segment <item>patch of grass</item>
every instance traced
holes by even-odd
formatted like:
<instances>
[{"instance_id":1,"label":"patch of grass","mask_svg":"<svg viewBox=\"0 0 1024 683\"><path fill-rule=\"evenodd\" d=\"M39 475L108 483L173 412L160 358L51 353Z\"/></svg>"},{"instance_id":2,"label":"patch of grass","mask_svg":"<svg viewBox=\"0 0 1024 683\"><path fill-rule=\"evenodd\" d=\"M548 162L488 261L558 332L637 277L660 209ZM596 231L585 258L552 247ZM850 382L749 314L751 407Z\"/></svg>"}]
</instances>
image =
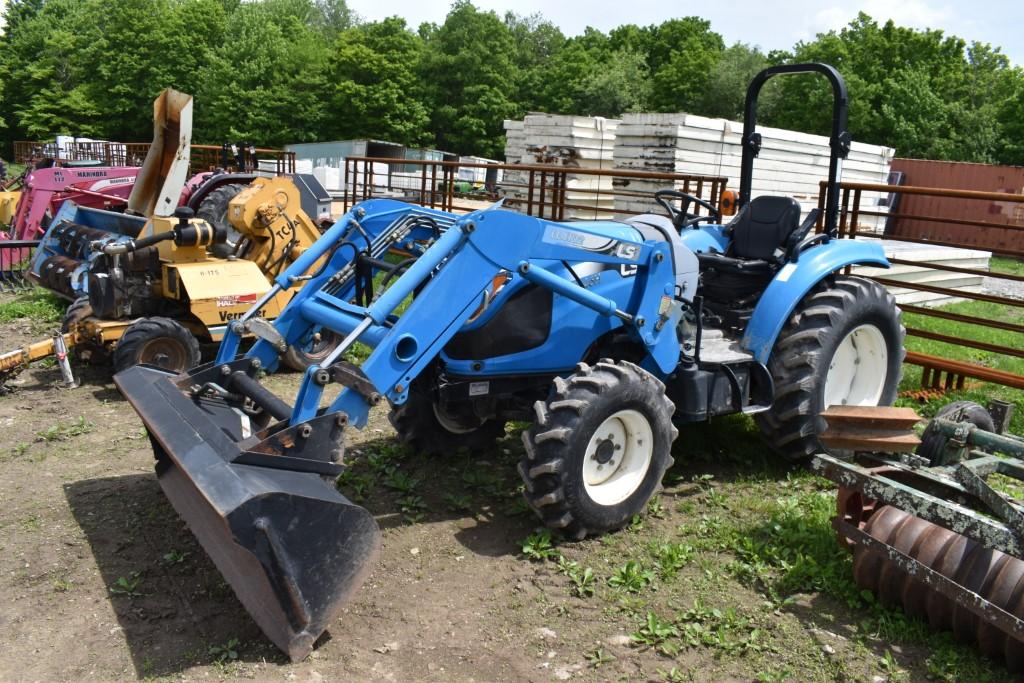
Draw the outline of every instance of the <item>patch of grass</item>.
<instances>
[{"instance_id":1,"label":"patch of grass","mask_svg":"<svg viewBox=\"0 0 1024 683\"><path fill-rule=\"evenodd\" d=\"M112 594L119 595L123 595L130 598L145 595L138 590L142 582L141 576L139 572L132 572L128 577L123 576L119 577L109 589Z\"/></svg>"},{"instance_id":2,"label":"patch of grass","mask_svg":"<svg viewBox=\"0 0 1024 683\"><path fill-rule=\"evenodd\" d=\"M65 577L56 577L52 583L54 591L62 593L69 592L73 587L73 582L69 579Z\"/></svg>"},{"instance_id":3,"label":"patch of grass","mask_svg":"<svg viewBox=\"0 0 1024 683\"><path fill-rule=\"evenodd\" d=\"M991 256L989 263L989 268L992 273L1000 273L1024 276L1024 261L1005 257Z\"/></svg>"},{"instance_id":4,"label":"patch of grass","mask_svg":"<svg viewBox=\"0 0 1024 683\"><path fill-rule=\"evenodd\" d=\"M680 635L680 631L672 621L663 619L653 612L648 612L645 621L629 638L636 644L648 647L657 647L669 639Z\"/></svg>"},{"instance_id":5,"label":"patch of grass","mask_svg":"<svg viewBox=\"0 0 1024 683\"><path fill-rule=\"evenodd\" d=\"M79 416L76 420L68 424L61 422L56 423L36 433L38 440L45 442L62 441L91 432L94 428L95 424L86 420L83 416Z\"/></svg>"},{"instance_id":6,"label":"patch of grass","mask_svg":"<svg viewBox=\"0 0 1024 683\"><path fill-rule=\"evenodd\" d=\"M649 547L650 552L653 557L658 570L659 577L663 580L669 579L675 576L677 572L692 560L694 556L694 547L685 543L653 542Z\"/></svg>"},{"instance_id":7,"label":"patch of grass","mask_svg":"<svg viewBox=\"0 0 1024 683\"><path fill-rule=\"evenodd\" d=\"M655 577L653 570L644 567L641 563L631 560L616 571L608 580L608 584L613 587L632 593L637 593L651 584Z\"/></svg>"},{"instance_id":8,"label":"patch of grass","mask_svg":"<svg viewBox=\"0 0 1024 683\"><path fill-rule=\"evenodd\" d=\"M162 557L163 564L170 566L183 563L190 553L184 552L172 549L172 550L166 553Z\"/></svg>"},{"instance_id":9,"label":"patch of grass","mask_svg":"<svg viewBox=\"0 0 1024 683\"><path fill-rule=\"evenodd\" d=\"M421 496L413 494L408 494L400 498L397 502L405 520L408 524L419 523L424 519L427 508L427 504Z\"/></svg>"},{"instance_id":10,"label":"patch of grass","mask_svg":"<svg viewBox=\"0 0 1024 683\"><path fill-rule=\"evenodd\" d=\"M208 651L208 655L213 658L214 663L219 664L227 664L238 659L239 640L235 637L222 644L209 646Z\"/></svg>"},{"instance_id":11,"label":"patch of grass","mask_svg":"<svg viewBox=\"0 0 1024 683\"><path fill-rule=\"evenodd\" d=\"M17 319L29 319L34 322L47 324L58 323L62 320L66 307L65 302L46 290L39 288L33 288L27 292L17 295L14 299L0 304L0 323L7 323Z\"/></svg>"},{"instance_id":12,"label":"patch of grass","mask_svg":"<svg viewBox=\"0 0 1024 683\"><path fill-rule=\"evenodd\" d=\"M679 628L681 640L690 647L702 646L709 647L731 654L743 653L749 651L763 651L769 649L767 633L756 625L752 619L731 607L726 609L708 608L698 602L690 609L683 612L676 621Z\"/></svg>"},{"instance_id":13,"label":"patch of grass","mask_svg":"<svg viewBox=\"0 0 1024 683\"><path fill-rule=\"evenodd\" d=\"M958 321L948 320L920 314L904 313L903 322L907 327L944 334L959 339L974 340L1018 349L1022 343L1020 333L1007 330L995 329ZM909 333L905 343L909 350L967 361L1009 372L1024 374L1024 359L1006 356L994 352L976 349L964 345L954 344L917 337ZM1004 305L983 301L966 301L936 307L936 310L1015 324L1024 324L1024 308Z\"/></svg>"},{"instance_id":14,"label":"patch of grass","mask_svg":"<svg viewBox=\"0 0 1024 683\"><path fill-rule=\"evenodd\" d=\"M1024 359L969 347L961 344L954 344L907 335L906 349L931 355L965 361L1003 371L1024 375ZM1024 345L1021 334L1013 331L987 328L972 324L936 318L918 314L904 313L903 320L907 327L943 334L958 339L974 340L1019 349ZM952 392L921 406L920 410L927 418L940 407L954 400L972 400L983 405L992 398L1004 400L1017 404L1010 431L1024 433L1024 393L1017 390L968 379L966 391ZM968 301L937 307L939 310L1016 324L1024 324L1024 308L979 301ZM905 391L919 389L922 368L905 363L900 389ZM914 402L904 399L897 404L918 407ZM1024 268L1023 264L1013 261L1014 268Z\"/></svg>"},{"instance_id":15,"label":"patch of grass","mask_svg":"<svg viewBox=\"0 0 1024 683\"><path fill-rule=\"evenodd\" d=\"M582 567L578 562L568 560L563 556L559 555L557 559L559 571L567 576L572 583L571 592L576 597L584 598L593 596L595 592L597 580L592 568L588 567Z\"/></svg>"},{"instance_id":16,"label":"patch of grass","mask_svg":"<svg viewBox=\"0 0 1024 683\"><path fill-rule=\"evenodd\" d=\"M472 497L467 494L447 493L442 497L448 509L453 512L466 512L471 510L472 506Z\"/></svg>"},{"instance_id":17,"label":"patch of grass","mask_svg":"<svg viewBox=\"0 0 1024 683\"><path fill-rule=\"evenodd\" d=\"M605 664L616 660L615 656L607 652L602 648L596 648L596 649L586 654L585 656L590 667L596 669Z\"/></svg>"},{"instance_id":18,"label":"patch of grass","mask_svg":"<svg viewBox=\"0 0 1024 683\"><path fill-rule=\"evenodd\" d=\"M673 666L671 669L666 670L658 668L657 672L665 683L683 683L689 680L693 680L691 677L678 667Z\"/></svg>"},{"instance_id":19,"label":"patch of grass","mask_svg":"<svg viewBox=\"0 0 1024 683\"><path fill-rule=\"evenodd\" d=\"M41 529L41 520L36 514L31 514L21 519L20 525L23 530L27 532L33 532Z\"/></svg>"},{"instance_id":20,"label":"patch of grass","mask_svg":"<svg viewBox=\"0 0 1024 683\"><path fill-rule=\"evenodd\" d=\"M409 474L400 470L395 470L388 475L383 481L384 485L391 489L401 493L408 494L415 490L420 482Z\"/></svg>"},{"instance_id":21,"label":"patch of grass","mask_svg":"<svg viewBox=\"0 0 1024 683\"><path fill-rule=\"evenodd\" d=\"M543 528L538 530L529 536L521 542L521 550L522 554L532 561L542 561L558 558L561 554L555 547L552 538L552 534L549 529Z\"/></svg>"}]
</instances>

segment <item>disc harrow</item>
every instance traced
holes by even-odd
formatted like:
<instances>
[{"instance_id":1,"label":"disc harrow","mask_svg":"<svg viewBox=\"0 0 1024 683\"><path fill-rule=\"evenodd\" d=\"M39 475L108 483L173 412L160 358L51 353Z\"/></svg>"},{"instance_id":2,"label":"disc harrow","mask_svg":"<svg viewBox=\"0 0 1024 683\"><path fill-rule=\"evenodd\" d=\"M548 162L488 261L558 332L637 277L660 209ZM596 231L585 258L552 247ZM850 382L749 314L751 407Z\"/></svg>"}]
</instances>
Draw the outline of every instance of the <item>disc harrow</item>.
<instances>
[{"instance_id":1,"label":"disc harrow","mask_svg":"<svg viewBox=\"0 0 1024 683\"><path fill-rule=\"evenodd\" d=\"M940 449L942 465L931 465L929 460L908 451L907 446L916 438L902 409L878 408L870 422L863 414L856 418L861 433L851 438L850 415L839 410L822 413L828 425L821 438L826 442L838 434L855 454L848 461L820 453L812 461L812 469L840 485L833 525L842 544L853 552L853 578L858 585L874 593L883 604L901 607L908 615L926 620L933 628L950 630L960 642L974 642L985 655L1003 660L1012 672L1024 671L1024 505L1005 492L1024 482L1024 440L1012 435L986 431L968 421L959 413L934 419L928 424L929 452ZM1005 404L992 407L1002 418L994 424L1005 425L1009 422ZM891 444L893 452L878 452L879 444Z\"/></svg>"}]
</instances>

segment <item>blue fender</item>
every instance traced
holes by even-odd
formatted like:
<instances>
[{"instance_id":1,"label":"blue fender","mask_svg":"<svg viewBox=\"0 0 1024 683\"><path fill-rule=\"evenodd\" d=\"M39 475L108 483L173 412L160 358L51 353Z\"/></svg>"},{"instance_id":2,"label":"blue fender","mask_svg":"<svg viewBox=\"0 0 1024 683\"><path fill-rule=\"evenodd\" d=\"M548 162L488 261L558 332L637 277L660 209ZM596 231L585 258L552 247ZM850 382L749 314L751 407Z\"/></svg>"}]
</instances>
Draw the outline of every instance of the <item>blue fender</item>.
<instances>
[{"instance_id":1,"label":"blue fender","mask_svg":"<svg viewBox=\"0 0 1024 683\"><path fill-rule=\"evenodd\" d=\"M768 286L756 305L742 341L742 346L753 354L758 361L767 363L779 334L795 308L807 293L826 276L848 265L865 264L876 265L888 268L890 266L880 243L845 239L835 239L825 244L815 246L800 254L798 261L789 263L780 269Z\"/></svg>"}]
</instances>

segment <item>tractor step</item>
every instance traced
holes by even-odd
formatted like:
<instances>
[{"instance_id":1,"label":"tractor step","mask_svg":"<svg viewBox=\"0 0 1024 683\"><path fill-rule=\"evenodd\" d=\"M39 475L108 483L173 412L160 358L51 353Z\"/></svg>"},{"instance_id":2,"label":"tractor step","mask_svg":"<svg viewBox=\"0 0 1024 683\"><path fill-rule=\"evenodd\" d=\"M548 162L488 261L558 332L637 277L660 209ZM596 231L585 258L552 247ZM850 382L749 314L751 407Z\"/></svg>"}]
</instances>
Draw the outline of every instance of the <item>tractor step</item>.
<instances>
[{"instance_id":1,"label":"tractor step","mask_svg":"<svg viewBox=\"0 0 1024 683\"><path fill-rule=\"evenodd\" d=\"M728 364L752 361L754 356L742 348L738 339L726 335L723 330L714 328L705 328L701 333L700 360L705 363L722 364Z\"/></svg>"}]
</instances>

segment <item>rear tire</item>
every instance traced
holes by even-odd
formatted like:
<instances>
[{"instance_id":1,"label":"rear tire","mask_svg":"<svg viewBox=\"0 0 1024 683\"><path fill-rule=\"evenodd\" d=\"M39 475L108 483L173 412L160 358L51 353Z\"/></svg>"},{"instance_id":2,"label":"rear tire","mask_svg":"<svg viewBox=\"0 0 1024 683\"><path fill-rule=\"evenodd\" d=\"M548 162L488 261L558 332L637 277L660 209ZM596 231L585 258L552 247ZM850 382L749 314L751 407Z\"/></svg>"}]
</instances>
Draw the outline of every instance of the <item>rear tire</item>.
<instances>
[{"instance_id":1,"label":"rear tire","mask_svg":"<svg viewBox=\"0 0 1024 683\"><path fill-rule=\"evenodd\" d=\"M216 256L223 258L231 254L242 236L231 224L228 218L229 203L237 194L247 187L241 184L227 184L212 191L201 201L195 216L204 220L215 228L222 227L227 233L227 243L211 245L210 252Z\"/></svg>"},{"instance_id":2,"label":"rear tire","mask_svg":"<svg viewBox=\"0 0 1024 683\"><path fill-rule=\"evenodd\" d=\"M601 360L592 367L581 362L572 376L555 380L549 399L535 403L536 421L522 436L527 453L519 465L527 502L546 525L576 539L617 529L645 510L648 501L660 488L665 471L672 465L671 446L678 433L671 420L675 407L665 394L664 384L641 368L626 361Z\"/></svg>"},{"instance_id":3,"label":"rear tire","mask_svg":"<svg viewBox=\"0 0 1024 683\"><path fill-rule=\"evenodd\" d=\"M830 405L891 405L896 398L905 351L903 345L905 334L893 296L878 283L856 276L836 276L832 285L823 280L803 299L778 337L768 364L775 386L775 395L771 409L754 417L771 448L787 459L796 460L827 450L818 438L820 413Z\"/></svg>"},{"instance_id":4,"label":"rear tire","mask_svg":"<svg viewBox=\"0 0 1024 683\"><path fill-rule=\"evenodd\" d=\"M113 358L115 372L120 372L132 366L145 363L173 372L183 372L199 364L201 357L199 343L189 330L176 321L162 317L150 317L140 319L131 324L119 341L114 351Z\"/></svg>"},{"instance_id":5,"label":"rear tire","mask_svg":"<svg viewBox=\"0 0 1024 683\"><path fill-rule=\"evenodd\" d=\"M432 455L448 455L463 449L473 451L486 449L505 434L505 422L489 418L471 425L447 415L435 404L428 387L415 380L409 388L409 394L405 403L393 406L389 416L389 420L403 442L417 452Z\"/></svg>"}]
</instances>

